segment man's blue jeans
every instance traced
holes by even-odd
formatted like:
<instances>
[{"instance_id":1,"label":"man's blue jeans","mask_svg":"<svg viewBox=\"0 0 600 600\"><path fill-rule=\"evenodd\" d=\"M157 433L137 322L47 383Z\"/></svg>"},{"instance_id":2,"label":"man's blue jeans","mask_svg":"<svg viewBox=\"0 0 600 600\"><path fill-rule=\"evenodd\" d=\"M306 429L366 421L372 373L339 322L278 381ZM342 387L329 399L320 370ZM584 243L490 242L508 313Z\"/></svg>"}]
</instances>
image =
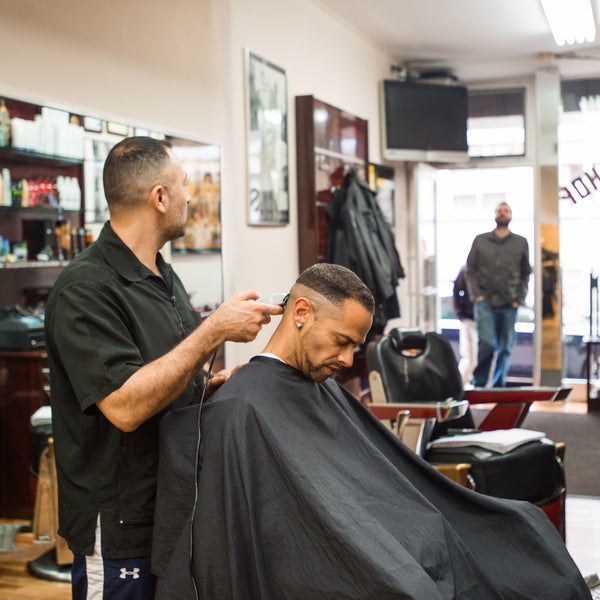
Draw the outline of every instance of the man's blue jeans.
<instances>
[{"instance_id":1,"label":"man's blue jeans","mask_svg":"<svg viewBox=\"0 0 600 600\"><path fill-rule=\"evenodd\" d=\"M515 323L518 309L510 305L498 307L492 307L486 299L474 304L474 316L477 323L478 339L478 363L473 374L473 385L477 387L485 387L488 381L491 367L495 353L497 353L494 371L491 383L492 387L506 387L506 377L510 363L510 358L515 339Z\"/></svg>"}]
</instances>

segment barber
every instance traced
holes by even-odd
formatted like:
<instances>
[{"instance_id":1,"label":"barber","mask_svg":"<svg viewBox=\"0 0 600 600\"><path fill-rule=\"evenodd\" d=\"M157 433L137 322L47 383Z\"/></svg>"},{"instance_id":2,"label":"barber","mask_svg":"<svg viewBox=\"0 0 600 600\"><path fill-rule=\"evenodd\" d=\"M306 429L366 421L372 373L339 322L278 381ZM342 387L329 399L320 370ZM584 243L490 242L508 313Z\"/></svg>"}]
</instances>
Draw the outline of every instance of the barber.
<instances>
[{"instance_id":1,"label":"barber","mask_svg":"<svg viewBox=\"0 0 600 600\"><path fill-rule=\"evenodd\" d=\"M256 302L258 295L251 290L234 295L202 322L192 307L183 284L159 252L165 243L184 235L189 200L185 170L167 142L145 137L130 137L113 147L104 163L103 182L110 215L97 240L64 269L54 285L46 310L45 331L50 370L51 399L59 492L59 531L73 552L72 587L74 600L97 598L121 600L145 600L154 596L155 580L149 571L158 457L158 423L163 413L199 401L226 380L229 372L223 370L210 378L201 370L224 341L247 342L253 340L272 315L282 314L282 307Z\"/></svg>"}]
</instances>

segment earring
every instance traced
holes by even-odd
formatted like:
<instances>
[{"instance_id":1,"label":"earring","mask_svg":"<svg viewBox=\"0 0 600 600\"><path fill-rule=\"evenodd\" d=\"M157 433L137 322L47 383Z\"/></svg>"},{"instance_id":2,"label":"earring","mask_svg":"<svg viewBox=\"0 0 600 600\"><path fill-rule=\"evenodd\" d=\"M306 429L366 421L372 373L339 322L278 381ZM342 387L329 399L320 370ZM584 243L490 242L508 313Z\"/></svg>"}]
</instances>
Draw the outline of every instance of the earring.
<instances>
[{"instance_id":1,"label":"earring","mask_svg":"<svg viewBox=\"0 0 600 600\"><path fill-rule=\"evenodd\" d=\"M296 327L300 330L302 328L302 324L298 322L296 322Z\"/></svg>"}]
</instances>

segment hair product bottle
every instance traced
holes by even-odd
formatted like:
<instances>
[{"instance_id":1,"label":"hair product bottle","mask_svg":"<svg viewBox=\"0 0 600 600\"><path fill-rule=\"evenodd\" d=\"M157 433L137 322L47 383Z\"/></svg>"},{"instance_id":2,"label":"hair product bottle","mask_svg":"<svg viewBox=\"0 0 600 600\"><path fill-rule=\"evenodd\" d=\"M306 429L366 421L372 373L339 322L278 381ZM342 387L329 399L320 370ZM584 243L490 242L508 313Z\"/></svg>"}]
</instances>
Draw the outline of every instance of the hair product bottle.
<instances>
[{"instance_id":1,"label":"hair product bottle","mask_svg":"<svg viewBox=\"0 0 600 600\"><path fill-rule=\"evenodd\" d=\"M0 147L4 147L9 146L10 142L10 115L4 99L0 99Z\"/></svg>"}]
</instances>

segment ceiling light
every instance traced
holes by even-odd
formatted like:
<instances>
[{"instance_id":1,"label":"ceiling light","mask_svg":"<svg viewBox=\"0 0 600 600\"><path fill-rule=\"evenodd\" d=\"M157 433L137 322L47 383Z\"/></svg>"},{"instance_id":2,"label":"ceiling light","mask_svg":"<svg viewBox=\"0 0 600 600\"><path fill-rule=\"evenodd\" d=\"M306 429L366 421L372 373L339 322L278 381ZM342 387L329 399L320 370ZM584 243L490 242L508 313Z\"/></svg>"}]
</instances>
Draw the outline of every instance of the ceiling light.
<instances>
[{"instance_id":1,"label":"ceiling light","mask_svg":"<svg viewBox=\"0 0 600 600\"><path fill-rule=\"evenodd\" d=\"M548 23L557 45L560 46L594 41L596 34L596 27L590 0L540 0Z\"/></svg>"}]
</instances>

